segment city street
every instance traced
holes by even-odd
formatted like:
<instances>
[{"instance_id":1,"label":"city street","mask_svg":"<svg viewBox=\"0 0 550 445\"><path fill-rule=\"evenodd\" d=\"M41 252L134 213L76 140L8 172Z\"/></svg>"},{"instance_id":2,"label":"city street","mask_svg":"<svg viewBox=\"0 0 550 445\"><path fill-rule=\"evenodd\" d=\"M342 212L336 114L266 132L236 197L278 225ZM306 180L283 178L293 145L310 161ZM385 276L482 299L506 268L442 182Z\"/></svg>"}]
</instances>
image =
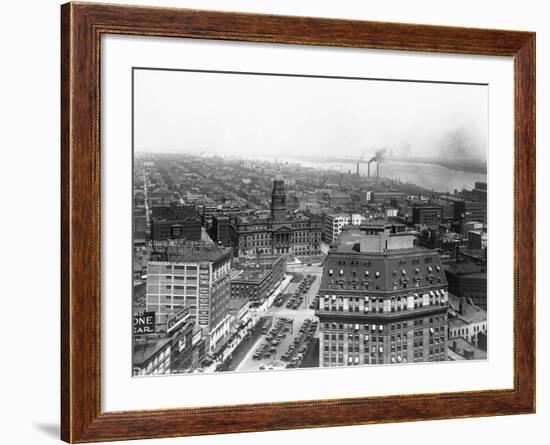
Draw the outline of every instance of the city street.
<instances>
[{"instance_id":1,"label":"city street","mask_svg":"<svg viewBox=\"0 0 550 445\"><path fill-rule=\"evenodd\" d=\"M299 330L306 319L315 320L314 309L309 309L309 304L314 298L318 291L321 279L322 269L319 265L300 265L298 266L288 267L288 272L296 272L304 275L311 274L317 277L304 296L304 300L297 310L286 308L284 303L281 307L273 306L263 313L258 315L273 317L273 326L278 318L289 318L293 321L291 331L285 335L280 344L276 346L276 351L271 357L258 360L253 358L254 354L259 347L266 342L266 335L262 334L254 343L236 369L238 371L258 371L261 367L279 369L284 367L285 363L281 361L281 358L293 343L295 338L300 336ZM289 284L283 294L293 294L299 287L300 281L296 281ZM311 362L311 354L306 354L308 357L308 362ZM315 331L314 339L318 338L318 331ZM317 343L313 340L311 348Z\"/></svg>"}]
</instances>

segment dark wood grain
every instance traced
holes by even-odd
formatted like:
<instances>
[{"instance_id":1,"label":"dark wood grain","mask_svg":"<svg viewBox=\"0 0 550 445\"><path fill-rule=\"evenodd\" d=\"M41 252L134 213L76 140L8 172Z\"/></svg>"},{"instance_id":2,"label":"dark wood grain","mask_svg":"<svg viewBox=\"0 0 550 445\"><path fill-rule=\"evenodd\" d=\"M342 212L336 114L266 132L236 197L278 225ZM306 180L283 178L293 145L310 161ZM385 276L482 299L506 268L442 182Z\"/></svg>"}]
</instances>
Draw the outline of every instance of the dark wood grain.
<instances>
[{"instance_id":1,"label":"dark wood grain","mask_svg":"<svg viewBox=\"0 0 550 445\"><path fill-rule=\"evenodd\" d=\"M178 9L71 3L62 6L61 35L61 149L61 222L61 314L61 436L67 442L82 442L301 428L448 418L532 413L535 409L535 34L526 32L476 29L313 18L227 13ZM100 215L99 74L100 38L103 33L110 33L347 47L514 56L515 73L515 210L514 279L514 389L504 390L345 399L148 411L100 412Z\"/></svg>"}]
</instances>

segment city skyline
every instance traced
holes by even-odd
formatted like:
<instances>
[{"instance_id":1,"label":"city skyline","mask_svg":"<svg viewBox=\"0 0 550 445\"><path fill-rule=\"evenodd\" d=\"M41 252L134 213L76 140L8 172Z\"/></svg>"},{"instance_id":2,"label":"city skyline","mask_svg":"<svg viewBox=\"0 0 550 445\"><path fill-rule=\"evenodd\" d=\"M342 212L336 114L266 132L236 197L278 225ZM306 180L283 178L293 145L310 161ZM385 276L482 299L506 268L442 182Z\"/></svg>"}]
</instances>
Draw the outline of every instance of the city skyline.
<instances>
[{"instance_id":1,"label":"city skyline","mask_svg":"<svg viewBox=\"0 0 550 445\"><path fill-rule=\"evenodd\" d=\"M487 359L487 248L487 85L393 81L326 77L135 69L133 73L133 319L132 376L225 372L241 372L459 361Z\"/></svg>"}]
</instances>

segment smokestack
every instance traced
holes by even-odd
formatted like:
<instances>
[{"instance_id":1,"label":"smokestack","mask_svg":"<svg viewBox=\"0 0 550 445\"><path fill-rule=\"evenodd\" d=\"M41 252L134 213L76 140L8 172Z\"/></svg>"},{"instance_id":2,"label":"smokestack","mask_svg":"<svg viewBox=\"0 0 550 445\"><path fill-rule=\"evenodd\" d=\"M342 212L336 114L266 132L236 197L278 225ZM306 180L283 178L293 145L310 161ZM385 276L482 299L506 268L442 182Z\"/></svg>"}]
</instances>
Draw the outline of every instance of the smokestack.
<instances>
[{"instance_id":1,"label":"smokestack","mask_svg":"<svg viewBox=\"0 0 550 445\"><path fill-rule=\"evenodd\" d=\"M379 167L380 163L378 161L377 164L376 177L379 178Z\"/></svg>"},{"instance_id":2,"label":"smokestack","mask_svg":"<svg viewBox=\"0 0 550 445\"><path fill-rule=\"evenodd\" d=\"M370 161L368 164L368 172L367 177L370 178Z\"/></svg>"},{"instance_id":3,"label":"smokestack","mask_svg":"<svg viewBox=\"0 0 550 445\"><path fill-rule=\"evenodd\" d=\"M357 176L359 176L359 162L357 162Z\"/></svg>"}]
</instances>

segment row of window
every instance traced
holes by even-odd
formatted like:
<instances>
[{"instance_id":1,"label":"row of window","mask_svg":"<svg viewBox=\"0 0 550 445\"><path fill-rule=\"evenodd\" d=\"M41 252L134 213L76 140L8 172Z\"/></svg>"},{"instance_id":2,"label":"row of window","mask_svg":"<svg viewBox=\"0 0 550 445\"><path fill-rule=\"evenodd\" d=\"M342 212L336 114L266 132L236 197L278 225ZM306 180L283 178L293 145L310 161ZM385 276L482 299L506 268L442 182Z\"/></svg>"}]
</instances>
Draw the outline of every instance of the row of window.
<instances>
[{"instance_id":1,"label":"row of window","mask_svg":"<svg viewBox=\"0 0 550 445\"><path fill-rule=\"evenodd\" d=\"M194 273L196 276L197 269L197 265L185 265L181 264L177 265L169 264L156 264L148 263L148 270L149 274L169 274L181 272L184 272L189 275Z\"/></svg>"},{"instance_id":2,"label":"row of window","mask_svg":"<svg viewBox=\"0 0 550 445\"><path fill-rule=\"evenodd\" d=\"M388 312L392 313L432 306L440 306L445 304L444 299L436 298L425 301L420 299L408 302L404 299L390 300L385 300L381 299L378 301L374 300L370 302L366 301L361 304L352 302L347 304L343 301L330 301L325 299L324 303L320 308L325 311L350 312L360 313L361 312L366 314L371 313L381 313Z\"/></svg>"}]
</instances>

